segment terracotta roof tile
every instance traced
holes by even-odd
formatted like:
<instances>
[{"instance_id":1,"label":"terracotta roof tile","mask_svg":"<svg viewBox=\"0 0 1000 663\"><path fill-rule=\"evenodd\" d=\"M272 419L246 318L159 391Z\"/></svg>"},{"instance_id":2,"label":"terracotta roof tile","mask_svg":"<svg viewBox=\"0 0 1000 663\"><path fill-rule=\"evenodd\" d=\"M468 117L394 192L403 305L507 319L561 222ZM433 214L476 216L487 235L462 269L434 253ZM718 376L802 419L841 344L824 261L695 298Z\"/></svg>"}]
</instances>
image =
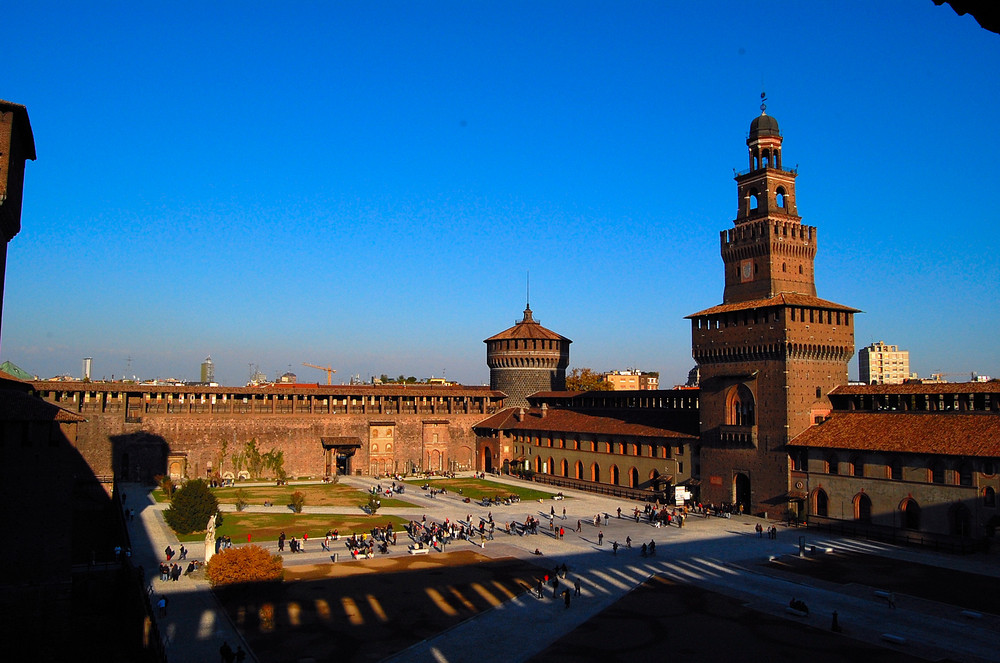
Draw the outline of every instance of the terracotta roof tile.
<instances>
[{"instance_id":1,"label":"terracotta roof tile","mask_svg":"<svg viewBox=\"0 0 1000 663\"><path fill-rule=\"evenodd\" d=\"M872 451L995 457L1000 457L1000 415L989 413L960 414L956 413L835 412L824 423L810 427L788 444L795 446Z\"/></svg>"},{"instance_id":2,"label":"terracotta roof tile","mask_svg":"<svg viewBox=\"0 0 1000 663\"><path fill-rule=\"evenodd\" d=\"M538 322L534 320L530 308L525 308L524 318L513 326L483 341L488 342L496 340L517 339L533 339L556 340L571 343L569 339L541 326Z\"/></svg>"},{"instance_id":3,"label":"terracotta roof tile","mask_svg":"<svg viewBox=\"0 0 1000 663\"><path fill-rule=\"evenodd\" d=\"M690 430L669 413L636 410L616 413L622 416L600 415L565 409L549 408L543 418L541 408L525 409L525 418L520 422L516 415L519 408L509 408L477 424L474 428L489 428L505 430L538 431L598 434L637 437L671 438L694 441L698 436L696 430Z\"/></svg>"},{"instance_id":4,"label":"terracotta roof tile","mask_svg":"<svg viewBox=\"0 0 1000 663\"><path fill-rule=\"evenodd\" d=\"M723 304L686 316L686 319L736 311L757 309L778 306L792 306L838 310L854 313L860 312L860 310L815 297L796 293L780 293L769 298Z\"/></svg>"},{"instance_id":5,"label":"terracotta roof tile","mask_svg":"<svg viewBox=\"0 0 1000 663\"><path fill-rule=\"evenodd\" d=\"M981 393L1000 393L1000 380L987 382L933 383L919 383L913 382L902 384L860 385L845 385L839 386L832 391L830 395L880 395L903 394L958 394Z\"/></svg>"}]
</instances>

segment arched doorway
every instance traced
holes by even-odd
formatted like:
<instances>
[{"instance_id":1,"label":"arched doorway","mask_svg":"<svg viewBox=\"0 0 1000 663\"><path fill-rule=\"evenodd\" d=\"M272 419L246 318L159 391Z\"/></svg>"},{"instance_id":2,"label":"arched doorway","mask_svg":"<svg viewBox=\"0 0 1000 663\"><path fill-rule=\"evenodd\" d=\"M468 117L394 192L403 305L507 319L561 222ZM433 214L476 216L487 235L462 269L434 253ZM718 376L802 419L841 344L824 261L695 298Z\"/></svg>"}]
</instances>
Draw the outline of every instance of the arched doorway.
<instances>
[{"instance_id":1,"label":"arched doorway","mask_svg":"<svg viewBox=\"0 0 1000 663\"><path fill-rule=\"evenodd\" d=\"M639 477L638 470L634 467L632 467L629 472L629 483L630 487L635 488L639 487Z\"/></svg>"},{"instance_id":2,"label":"arched doorway","mask_svg":"<svg viewBox=\"0 0 1000 663\"><path fill-rule=\"evenodd\" d=\"M915 530L920 530L920 521L921 509L915 500L908 498L901 503L900 510L902 513L902 527L906 529Z\"/></svg>"},{"instance_id":3,"label":"arched doorway","mask_svg":"<svg viewBox=\"0 0 1000 663\"><path fill-rule=\"evenodd\" d=\"M751 506L751 484L749 476L743 473L737 473L734 479L734 493L735 497L734 502L738 509L742 506L742 513L748 513Z\"/></svg>"},{"instance_id":4,"label":"arched doorway","mask_svg":"<svg viewBox=\"0 0 1000 663\"><path fill-rule=\"evenodd\" d=\"M564 477L569 477L569 468L568 461L564 458L561 462L560 474Z\"/></svg>"},{"instance_id":5,"label":"arched doorway","mask_svg":"<svg viewBox=\"0 0 1000 663\"><path fill-rule=\"evenodd\" d=\"M818 516L827 518L829 510L829 499L825 491L821 489L817 489L814 494L814 508L813 513Z\"/></svg>"},{"instance_id":6,"label":"arched doorway","mask_svg":"<svg viewBox=\"0 0 1000 663\"><path fill-rule=\"evenodd\" d=\"M612 465L610 469L610 474L611 482L614 486L619 484L619 470L617 465Z\"/></svg>"},{"instance_id":7,"label":"arched doorway","mask_svg":"<svg viewBox=\"0 0 1000 663\"><path fill-rule=\"evenodd\" d=\"M592 481L596 483L600 483L600 469L598 464L594 463L592 466Z\"/></svg>"},{"instance_id":8,"label":"arched doorway","mask_svg":"<svg viewBox=\"0 0 1000 663\"><path fill-rule=\"evenodd\" d=\"M867 523L871 522L872 505L871 500L865 493L859 493L854 499L854 517L856 521Z\"/></svg>"},{"instance_id":9,"label":"arched doorway","mask_svg":"<svg viewBox=\"0 0 1000 663\"><path fill-rule=\"evenodd\" d=\"M493 473L493 462L492 460L493 456L491 448L488 446L483 447L483 460L482 467L484 472L489 473Z\"/></svg>"}]
</instances>

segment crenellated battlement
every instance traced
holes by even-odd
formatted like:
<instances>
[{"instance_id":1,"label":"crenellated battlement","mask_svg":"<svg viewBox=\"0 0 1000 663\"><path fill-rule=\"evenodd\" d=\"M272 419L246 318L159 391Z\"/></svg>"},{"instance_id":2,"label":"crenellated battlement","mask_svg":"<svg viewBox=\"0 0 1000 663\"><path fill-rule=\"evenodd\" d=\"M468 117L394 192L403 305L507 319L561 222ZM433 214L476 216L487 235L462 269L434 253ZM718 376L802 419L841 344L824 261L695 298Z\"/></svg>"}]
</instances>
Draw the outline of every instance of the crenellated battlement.
<instances>
[{"instance_id":1,"label":"crenellated battlement","mask_svg":"<svg viewBox=\"0 0 1000 663\"><path fill-rule=\"evenodd\" d=\"M766 238L779 241L799 241L815 247L817 239L817 228L799 223L779 220L763 219L741 224L731 229L720 231L721 247L723 251L729 248L735 248L750 244L758 244Z\"/></svg>"}]
</instances>

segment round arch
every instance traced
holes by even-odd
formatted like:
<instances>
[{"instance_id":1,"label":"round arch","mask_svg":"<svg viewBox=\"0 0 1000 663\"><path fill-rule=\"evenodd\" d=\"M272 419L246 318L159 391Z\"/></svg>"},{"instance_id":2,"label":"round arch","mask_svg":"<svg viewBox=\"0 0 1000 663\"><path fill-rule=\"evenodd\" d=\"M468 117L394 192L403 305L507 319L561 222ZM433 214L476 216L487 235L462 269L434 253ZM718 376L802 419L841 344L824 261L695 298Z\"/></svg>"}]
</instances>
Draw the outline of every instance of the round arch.
<instances>
[{"instance_id":1,"label":"round arch","mask_svg":"<svg viewBox=\"0 0 1000 663\"><path fill-rule=\"evenodd\" d=\"M854 514L854 519L859 522L870 523L872 515L872 503L870 497L864 492L856 494L853 500Z\"/></svg>"}]
</instances>

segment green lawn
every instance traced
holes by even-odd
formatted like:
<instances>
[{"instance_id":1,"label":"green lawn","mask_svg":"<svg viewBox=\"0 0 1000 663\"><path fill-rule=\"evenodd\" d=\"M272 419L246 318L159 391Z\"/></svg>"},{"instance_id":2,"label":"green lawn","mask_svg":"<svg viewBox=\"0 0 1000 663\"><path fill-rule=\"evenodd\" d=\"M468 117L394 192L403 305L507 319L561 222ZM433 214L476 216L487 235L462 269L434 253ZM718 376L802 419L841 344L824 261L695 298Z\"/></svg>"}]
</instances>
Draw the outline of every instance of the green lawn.
<instances>
[{"instance_id":1,"label":"green lawn","mask_svg":"<svg viewBox=\"0 0 1000 663\"><path fill-rule=\"evenodd\" d=\"M420 486L429 483L433 488L438 489L444 488L451 492L476 500L480 500L486 497L505 497L513 494L519 496L523 500L550 499L555 493L545 492L531 488L513 485L500 484L484 480L468 478L455 479L437 478L429 479L407 479L408 490L420 490Z\"/></svg>"},{"instance_id":2,"label":"green lawn","mask_svg":"<svg viewBox=\"0 0 1000 663\"><path fill-rule=\"evenodd\" d=\"M305 514L283 513L275 514L239 512L223 513L223 523L217 530L217 537L229 535L234 544L246 543L248 533L252 542L274 542L283 530L288 538L294 537L301 539L304 534L308 534L310 540L317 540L314 546L319 546L318 539L323 538L328 530L337 529L342 537L357 533L368 532L374 527L384 527L392 521L394 530L401 532L409 520L397 516L328 514ZM178 535L178 539L183 542L195 542L204 541L204 531L185 535ZM198 558L199 554L191 554L191 558Z\"/></svg>"},{"instance_id":3,"label":"green lawn","mask_svg":"<svg viewBox=\"0 0 1000 663\"><path fill-rule=\"evenodd\" d=\"M333 484L279 485L215 488L212 492L221 504L235 504L237 492L242 490L248 503L252 505L262 505L268 500L275 505L291 505L291 496L295 491L305 494L305 506L355 506L368 503L369 494L346 485ZM381 497L382 508L407 508L418 506L400 499ZM170 502L161 490L156 488L153 493L156 502Z\"/></svg>"}]
</instances>

